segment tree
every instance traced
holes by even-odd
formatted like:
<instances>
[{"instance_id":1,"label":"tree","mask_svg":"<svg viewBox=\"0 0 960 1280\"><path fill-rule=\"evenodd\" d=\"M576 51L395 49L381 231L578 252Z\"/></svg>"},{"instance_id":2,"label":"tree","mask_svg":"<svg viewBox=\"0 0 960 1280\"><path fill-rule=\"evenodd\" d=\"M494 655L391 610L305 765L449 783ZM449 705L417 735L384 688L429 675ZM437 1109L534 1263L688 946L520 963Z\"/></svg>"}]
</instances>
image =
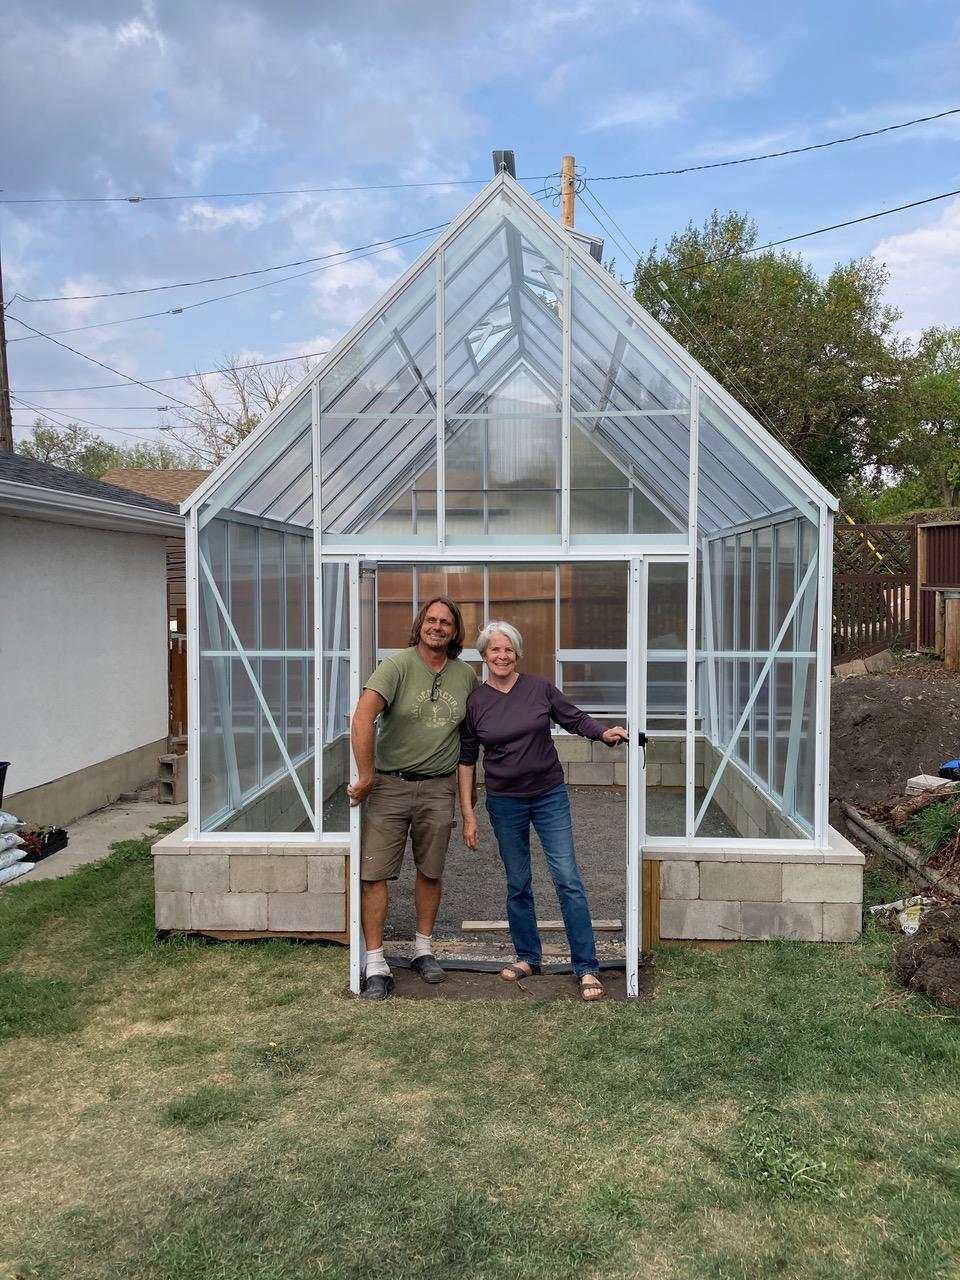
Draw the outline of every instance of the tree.
<instances>
[{"instance_id":1,"label":"tree","mask_svg":"<svg viewBox=\"0 0 960 1280\"><path fill-rule=\"evenodd\" d=\"M702 228L692 226L672 237L661 253L655 243L636 269L634 295L738 400L786 443L830 490L840 493L866 468L879 476L900 433L910 381L906 345L893 331L897 313L880 301L886 273L872 258L836 266L824 281L798 257L784 252L744 253L757 243L756 227L745 214L715 212Z\"/></svg>"},{"instance_id":2,"label":"tree","mask_svg":"<svg viewBox=\"0 0 960 1280\"><path fill-rule=\"evenodd\" d=\"M924 481L929 500L950 508L960 505L960 329L933 328L922 333L915 357L915 376L912 388L910 425L901 444L897 459L904 474Z\"/></svg>"},{"instance_id":3,"label":"tree","mask_svg":"<svg viewBox=\"0 0 960 1280\"><path fill-rule=\"evenodd\" d=\"M215 466L234 449L310 370L310 362L300 357L277 364L244 366L232 355L217 364L217 374L196 374L187 381L197 403L196 408L179 410L181 426L170 433L183 446L190 449L208 465Z\"/></svg>"},{"instance_id":4,"label":"tree","mask_svg":"<svg viewBox=\"0 0 960 1280\"><path fill-rule=\"evenodd\" d=\"M163 442L152 443L140 442L133 446L122 446L107 442L84 426L74 423L63 429L48 424L41 418L36 418L30 437L16 442L16 451L28 458L62 467L94 479L99 479L107 470L123 467L158 469L180 468L190 465L190 459L181 451Z\"/></svg>"}]
</instances>

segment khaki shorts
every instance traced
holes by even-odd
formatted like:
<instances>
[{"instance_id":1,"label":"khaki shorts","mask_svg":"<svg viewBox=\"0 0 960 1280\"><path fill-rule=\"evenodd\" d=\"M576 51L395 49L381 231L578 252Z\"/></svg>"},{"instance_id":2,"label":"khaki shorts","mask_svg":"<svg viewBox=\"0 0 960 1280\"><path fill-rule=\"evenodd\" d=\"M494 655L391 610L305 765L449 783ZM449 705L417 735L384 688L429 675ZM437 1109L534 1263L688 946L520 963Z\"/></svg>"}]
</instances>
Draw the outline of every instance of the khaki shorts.
<instances>
[{"instance_id":1,"label":"khaki shorts","mask_svg":"<svg viewBox=\"0 0 960 1280\"><path fill-rule=\"evenodd\" d=\"M447 850L454 822L457 787L456 774L416 782L378 773L365 807L361 840L361 881L396 880L401 869L408 833L411 838L415 865L427 878L440 879L443 874Z\"/></svg>"}]
</instances>

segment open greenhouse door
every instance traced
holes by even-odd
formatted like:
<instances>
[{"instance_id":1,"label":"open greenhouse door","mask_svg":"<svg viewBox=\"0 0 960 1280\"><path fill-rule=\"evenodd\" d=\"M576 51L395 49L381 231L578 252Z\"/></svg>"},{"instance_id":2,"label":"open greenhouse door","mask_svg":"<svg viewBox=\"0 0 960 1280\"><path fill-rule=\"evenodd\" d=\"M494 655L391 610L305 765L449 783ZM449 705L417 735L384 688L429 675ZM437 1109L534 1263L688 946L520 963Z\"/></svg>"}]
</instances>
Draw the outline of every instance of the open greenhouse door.
<instances>
[{"instance_id":1,"label":"open greenhouse door","mask_svg":"<svg viewBox=\"0 0 960 1280\"><path fill-rule=\"evenodd\" d=\"M627 620L627 711L626 726L630 734L627 749L627 806L625 960L627 997L637 997L639 993L639 958L643 943L641 923L641 879L642 849L645 827L645 782L643 774L646 738L646 636L647 570L643 560L635 558L630 561Z\"/></svg>"},{"instance_id":2,"label":"open greenhouse door","mask_svg":"<svg viewBox=\"0 0 960 1280\"><path fill-rule=\"evenodd\" d=\"M350 562L350 650L351 712L355 708L365 683L376 667L376 565L355 559ZM365 948L360 918L360 842L363 806L350 806L350 876L349 893L350 915L350 991L359 995L362 970L365 959ZM356 762L351 751L350 782L356 782L358 776Z\"/></svg>"}]
</instances>

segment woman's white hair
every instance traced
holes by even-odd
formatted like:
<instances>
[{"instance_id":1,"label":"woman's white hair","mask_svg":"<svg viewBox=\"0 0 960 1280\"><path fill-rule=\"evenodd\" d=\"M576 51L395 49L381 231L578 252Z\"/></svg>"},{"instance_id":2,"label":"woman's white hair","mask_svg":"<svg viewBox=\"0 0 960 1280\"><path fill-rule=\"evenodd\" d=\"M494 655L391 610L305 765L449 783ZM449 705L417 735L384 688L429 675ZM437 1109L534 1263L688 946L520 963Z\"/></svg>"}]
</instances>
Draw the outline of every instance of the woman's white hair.
<instances>
[{"instance_id":1,"label":"woman's white hair","mask_svg":"<svg viewBox=\"0 0 960 1280\"><path fill-rule=\"evenodd\" d=\"M516 652L518 659L522 657L523 649L523 641L521 633L508 622L501 620L494 620L486 624L479 633L476 643L476 647L482 657L485 657L488 646L494 634L499 633L505 636L510 642Z\"/></svg>"}]
</instances>

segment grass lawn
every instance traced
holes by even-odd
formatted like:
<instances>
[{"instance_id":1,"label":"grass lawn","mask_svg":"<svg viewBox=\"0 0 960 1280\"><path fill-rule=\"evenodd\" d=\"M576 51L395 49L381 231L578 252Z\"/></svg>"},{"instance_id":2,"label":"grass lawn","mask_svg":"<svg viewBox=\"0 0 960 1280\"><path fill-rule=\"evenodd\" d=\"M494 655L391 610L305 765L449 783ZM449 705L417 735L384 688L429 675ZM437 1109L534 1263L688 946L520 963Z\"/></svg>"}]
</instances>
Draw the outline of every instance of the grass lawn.
<instances>
[{"instance_id":1,"label":"grass lawn","mask_svg":"<svg viewBox=\"0 0 960 1280\"><path fill-rule=\"evenodd\" d=\"M392 1278L707 1277L724 1280L776 1277L913 1278L960 1275L960 1024L928 1001L895 989L889 972L893 937L872 927L857 945L746 944L718 951L666 947L657 954L657 998L644 1004L389 1002L381 1007L343 998L348 958L341 948L284 944L214 945L154 938L149 842L119 844L108 861L62 880L30 883L0 894L0 1277L162 1280L384 1276ZM896 896L898 884L875 875L869 887L874 901Z\"/></svg>"}]
</instances>

